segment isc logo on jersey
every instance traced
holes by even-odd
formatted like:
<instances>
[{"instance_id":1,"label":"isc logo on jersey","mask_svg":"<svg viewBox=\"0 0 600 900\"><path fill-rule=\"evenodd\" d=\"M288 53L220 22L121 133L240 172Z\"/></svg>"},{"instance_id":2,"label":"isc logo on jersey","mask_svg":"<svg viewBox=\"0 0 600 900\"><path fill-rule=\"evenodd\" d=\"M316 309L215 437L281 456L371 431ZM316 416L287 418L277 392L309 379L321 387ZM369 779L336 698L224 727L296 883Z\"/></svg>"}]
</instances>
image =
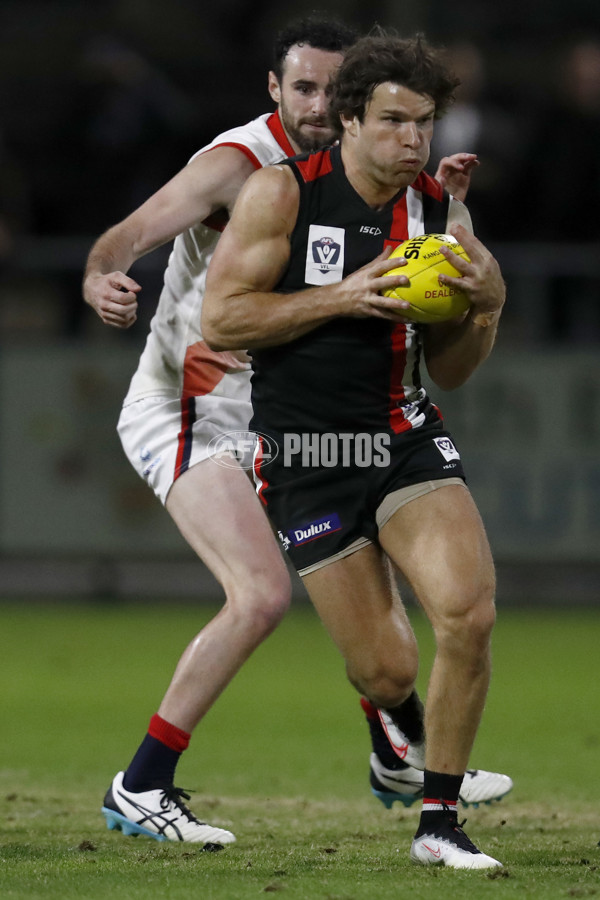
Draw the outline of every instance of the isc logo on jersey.
<instances>
[{"instance_id":1,"label":"isc logo on jersey","mask_svg":"<svg viewBox=\"0 0 600 900\"><path fill-rule=\"evenodd\" d=\"M305 270L305 283L318 286L341 282L343 276L345 245L345 230L339 227L318 225L312 224L309 229Z\"/></svg>"}]
</instances>

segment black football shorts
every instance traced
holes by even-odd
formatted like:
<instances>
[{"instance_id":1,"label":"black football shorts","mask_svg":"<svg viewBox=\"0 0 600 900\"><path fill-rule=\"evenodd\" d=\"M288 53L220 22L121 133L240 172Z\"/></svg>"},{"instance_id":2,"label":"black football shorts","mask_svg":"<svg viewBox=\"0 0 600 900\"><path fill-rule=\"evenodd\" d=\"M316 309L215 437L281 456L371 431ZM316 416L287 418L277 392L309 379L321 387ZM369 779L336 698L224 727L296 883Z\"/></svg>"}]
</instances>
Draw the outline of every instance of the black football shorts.
<instances>
[{"instance_id":1,"label":"black football shorts","mask_svg":"<svg viewBox=\"0 0 600 900\"><path fill-rule=\"evenodd\" d=\"M378 531L400 506L414 498L449 483L464 484L465 478L459 453L449 433L437 422L403 433L368 434L286 435L270 431L260 437L254 467L256 489L286 551L301 576L347 555L363 546L377 541Z\"/></svg>"}]
</instances>

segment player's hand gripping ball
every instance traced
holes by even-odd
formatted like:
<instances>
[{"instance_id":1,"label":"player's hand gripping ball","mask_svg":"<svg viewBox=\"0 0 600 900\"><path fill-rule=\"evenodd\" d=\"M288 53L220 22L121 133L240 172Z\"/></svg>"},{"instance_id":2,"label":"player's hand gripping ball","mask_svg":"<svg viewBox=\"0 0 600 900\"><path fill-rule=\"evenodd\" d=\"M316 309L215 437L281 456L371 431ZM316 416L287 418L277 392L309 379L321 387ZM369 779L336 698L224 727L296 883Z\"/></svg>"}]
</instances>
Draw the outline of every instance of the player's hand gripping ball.
<instances>
[{"instance_id":1,"label":"player's hand gripping ball","mask_svg":"<svg viewBox=\"0 0 600 900\"><path fill-rule=\"evenodd\" d=\"M469 262L468 254L452 235L444 234L430 234L417 236L406 241L395 248L390 256L390 260L396 257L406 257L407 265L388 270L387 275L403 274L410 279L410 285L396 287L381 293L386 297L403 300L410 302L410 308L401 311L401 315L417 323L435 323L455 318L466 312L470 304L467 295L438 281L438 275L443 274L453 277L460 277L460 273L447 261L440 251L440 247L445 246Z\"/></svg>"}]
</instances>

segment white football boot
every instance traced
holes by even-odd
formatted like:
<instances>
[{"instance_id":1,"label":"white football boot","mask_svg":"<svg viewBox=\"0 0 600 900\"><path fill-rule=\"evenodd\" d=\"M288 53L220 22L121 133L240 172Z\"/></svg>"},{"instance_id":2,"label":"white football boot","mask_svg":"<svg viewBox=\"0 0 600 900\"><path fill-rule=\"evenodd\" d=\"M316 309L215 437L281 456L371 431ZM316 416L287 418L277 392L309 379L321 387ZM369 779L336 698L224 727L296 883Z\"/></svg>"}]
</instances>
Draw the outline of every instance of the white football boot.
<instances>
[{"instance_id":1,"label":"white football boot","mask_svg":"<svg viewBox=\"0 0 600 900\"><path fill-rule=\"evenodd\" d=\"M444 866L457 869L490 869L502 867L502 863L490 856L483 853L473 844L457 821L455 812L449 812L430 833L424 833L415 837L411 845L410 856L411 860L422 865L433 865Z\"/></svg>"},{"instance_id":2,"label":"white football boot","mask_svg":"<svg viewBox=\"0 0 600 900\"><path fill-rule=\"evenodd\" d=\"M510 792L513 786L513 781L509 776L499 773L494 773L479 769L467 769L460 790L459 799L464 807L472 806L476 808L481 804L490 804L494 801L499 801Z\"/></svg>"},{"instance_id":3,"label":"white football boot","mask_svg":"<svg viewBox=\"0 0 600 900\"><path fill-rule=\"evenodd\" d=\"M399 769L389 769L384 766L375 753L371 753L370 760L370 781L372 792L389 810L393 803L399 801L407 808L423 797L423 772L411 766Z\"/></svg>"},{"instance_id":4,"label":"white football boot","mask_svg":"<svg viewBox=\"0 0 600 900\"><path fill-rule=\"evenodd\" d=\"M217 850L228 844L235 842L236 838L231 832L199 821L185 805L181 798L189 799L189 795L177 787L161 788L143 792L130 792L124 789L123 782L124 772L118 772L105 796L102 811L110 830L118 829L126 835L144 835L159 841L189 842L203 845L204 850Z\"/></svg>"},{"instance_id":5,"label":"white football boot","mask_svg":"<svg viewBox=\"0 0 600 900\"><path fill-rule=\"evenodd\" d=\"M423 772L411 766L395 769L388 768L383 765L376 754L372 753L370 757L370 783L373 794L389 809L397 800L407 807L423 797ZM509 776L498 773L492 773L482 770L473 769L466 771L459 796L460 801L464 807L472 806L476 808L481 804L490 804L501 799L512 789L513 783Z\"/></svg>"},{"instance_id":6,"label":"white football boot","mask_svg":"<svg viewBox=\"0 0 600 900\"><path fill-rule=\"evenodd\" d=\"M382 709L377 709L381 724L385 732L389 742L397 756L406 764L422 771L425 767L425 741L411 742L401 730L388 713Z\"/></svg>"}]
</instances>

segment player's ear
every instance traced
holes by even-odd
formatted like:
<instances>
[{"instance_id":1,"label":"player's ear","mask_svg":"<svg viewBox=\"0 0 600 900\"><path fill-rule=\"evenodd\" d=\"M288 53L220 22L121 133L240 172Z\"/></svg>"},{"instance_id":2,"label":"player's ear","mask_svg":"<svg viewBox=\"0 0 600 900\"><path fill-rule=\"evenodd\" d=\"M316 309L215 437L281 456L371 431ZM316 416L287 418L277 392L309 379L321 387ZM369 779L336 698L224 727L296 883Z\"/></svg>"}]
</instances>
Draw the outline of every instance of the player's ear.
<instances>
[{"instance_id":1,"label":"player's ear","mask_svg":"<svg viewBox=\"0 0 600 900\"><path fill-rule=\"evenodd\" d=\"M268 90L271 97L275 103L279 104L281 97L281 91L280 87L279 82L276 75L273 71L270 71L268 77Z\"/></svg>"},{"instance_id":2,"label":"player's ear","mask_svg":"<svg viewBox=\"0 0 600 900\"><path fill-rule=\"evenodd\" d=\"M340 115L340 119L343 129L350 134L355 137L358 132L360 124L359 120L357 116L341 112Z\"/></svg>"}]
</instances>

